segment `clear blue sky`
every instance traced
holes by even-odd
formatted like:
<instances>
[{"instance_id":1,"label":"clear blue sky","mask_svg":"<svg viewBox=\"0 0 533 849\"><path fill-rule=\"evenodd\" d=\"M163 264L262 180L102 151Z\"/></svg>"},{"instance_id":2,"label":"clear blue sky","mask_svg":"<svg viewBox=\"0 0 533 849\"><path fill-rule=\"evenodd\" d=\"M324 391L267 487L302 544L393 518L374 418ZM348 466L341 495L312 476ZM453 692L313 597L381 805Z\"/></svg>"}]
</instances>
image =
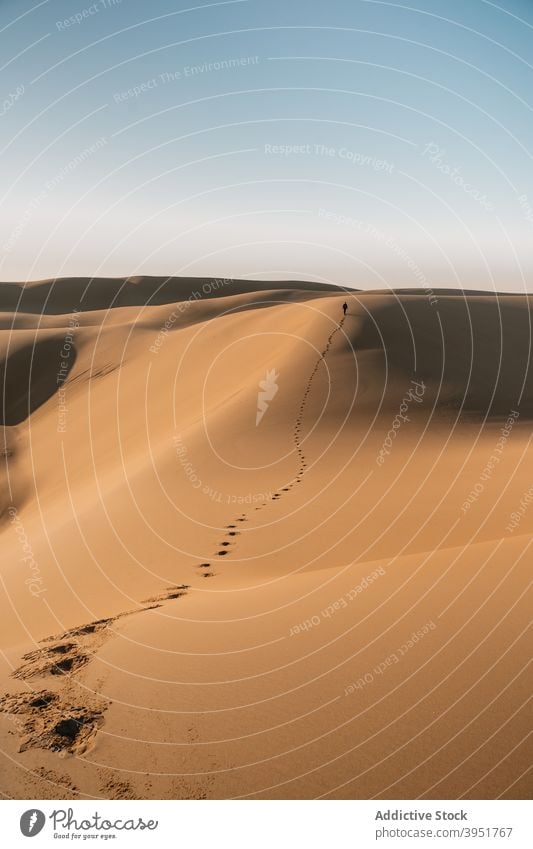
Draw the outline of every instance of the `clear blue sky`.
<instances>
[{"instance_id":1,"label":"clear blue sky","mask_svg":"<svg viewBox=\"0 0 533 849\"><path fill-rule=\"evenodd\" d=\"M255 0L209 3L162 0L44 0L2 0L0 7L0 161L2 169L0 220L0 278L15 280L71 275L157 274L313 278L362 287L441 285L518 290L531 287L533 224L533 2L529 0L416 0L412 2Z\"/></svg>"}]
</instances>

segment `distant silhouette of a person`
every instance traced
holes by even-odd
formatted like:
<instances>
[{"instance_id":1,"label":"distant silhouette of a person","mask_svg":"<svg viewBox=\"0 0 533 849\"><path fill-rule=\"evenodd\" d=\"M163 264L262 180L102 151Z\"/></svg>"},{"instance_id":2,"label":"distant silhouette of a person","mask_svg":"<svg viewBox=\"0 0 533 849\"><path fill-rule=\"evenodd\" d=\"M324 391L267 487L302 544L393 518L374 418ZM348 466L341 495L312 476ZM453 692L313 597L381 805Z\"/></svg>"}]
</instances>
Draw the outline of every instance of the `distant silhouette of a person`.
<instances>
[{"instance_id":1,"label":"distant silhouette of a person","mask_svg":"<svg viewBox=\"0 0 533 849\"><path fill-rule=\"evenodd\" d=\"M344 316L345 316L348 308L348 304L345 302L344 302L342 307Z\"/></svg>"}]
</instances>

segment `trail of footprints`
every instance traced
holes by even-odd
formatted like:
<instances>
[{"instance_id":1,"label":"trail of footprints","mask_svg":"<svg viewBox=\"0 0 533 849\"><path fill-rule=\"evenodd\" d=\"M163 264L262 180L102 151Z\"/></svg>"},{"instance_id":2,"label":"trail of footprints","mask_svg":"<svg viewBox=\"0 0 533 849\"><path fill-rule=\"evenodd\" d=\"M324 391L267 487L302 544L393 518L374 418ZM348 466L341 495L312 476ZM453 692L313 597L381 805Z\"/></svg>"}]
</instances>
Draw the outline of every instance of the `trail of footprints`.
<instances>
[{"instance_id":1,"label":"trail of footprints","mask_svg":"<svg viewBox=\"0 0 533 849\"><path fill-rule=\"evenodd\" d=\"M32 748L42 748L65 754L83 754L91 745L99 729L103 723L105 710L109 707L109 702L76 685L74 676L89 663L98 649L112 634L111 627L116 620L140 612L136 609L121 613L114 617L94 621L42 640L39 648L24 655L23 662L12 674L13 678L28 682L29 689L23 693L6 694L0 698L0 712L10 715L20 739L19 752ZM50 688L36 689L33 683L35 679L48 683ZM141 610L157 609L161 604L146 604Z\"/></svg>"},{"instance_id":2,"label":"trail of footprints","mask_svg":"<svg viewBox=\"0 0 533 849\"><path fill-rule=\"evenodd\" d=\"M294 424L293 439L299 463L298 472L294 479L281 488L272 495L271 501L278 501L296 485L301 483L308 467L307 459L302 446L301 434L304 414L313 381L321 364L325 359L331 347L334 337L342 328L346 317L343 317L341 321L328 337L325 348L320 354L309 376L302 398L297 417ZM236 523L246 522L250 520L246 513L242 513L232 524L226 525L224 539L219 545L219 549L214 553L214 557L220 558L225 556L229 553L230 547L236 544L236 538L239 534ZM211 562L203 562L196 568L204 578L214 577L216 573ZM261 505L255 507L255 511L259 511L265 508L270 502L265 499Z\"/></svg>"},{"instance_id":3,"label":"trail of footprints","mask_svg":"<svg viewBox=\"0 0 533 849\"><path fill-rule=\"evenodd\" d=\"M20 752L33 748L41 748L64 754L81 755L91 747L99 729L103 725L105 712L111 703L76 684L75 677L91 660L103 642L112 636L112 625L117 620L140 612L160 607L166 601L177 599L186 595L190 585L181 584L169 587L164 591L143 601L144 607L126 611L113 617L93 621L41 641L41 647L24 655L22 664L12 674L13 678L29 682L31 689L23 693L7 694L0 698L0 712L10 715L20 739ZM314 377L328 353L335 335L343 326L344 317L338 327L333 330L308 379L294 425L293 438L299 462L298 472L294 479L273 494L271 501L278 501L296 485L301 483L307 469L307 460L302 445L301 431L306 406ZM249 515L244 512L225 527L225 534L214 555L220 562L238 542L240 524L249 521ZM195 567L202 578L210 578L216 575L212 562L204 562ZM31 682L36 679L53 682L55 689L34 689ZM271 502L264 500L255 510L262 510Z\"/></svg>"}]
</instances>

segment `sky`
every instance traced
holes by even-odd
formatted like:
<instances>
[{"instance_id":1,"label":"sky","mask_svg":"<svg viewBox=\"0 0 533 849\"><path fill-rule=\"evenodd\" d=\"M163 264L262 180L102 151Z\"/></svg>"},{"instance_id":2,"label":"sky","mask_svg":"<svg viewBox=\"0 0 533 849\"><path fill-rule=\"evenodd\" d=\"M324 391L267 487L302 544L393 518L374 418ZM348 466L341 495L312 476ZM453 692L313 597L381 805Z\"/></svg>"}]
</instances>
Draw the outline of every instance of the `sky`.
<instances>
[{"instance_id":1,"label":"sky","mask_svg":"<svg viewBox=\"0 0 533 849\"><path fill-rule=\"evenodd\" d=\"M533 0L405 0L290 0L231 0L224 2L117 0L2 0L0 7L0 279L16 281L68 276L174 275L319 280L357 288L448 287L533 292L531 248L533 233Z\"/></svg>"}]
</instances>

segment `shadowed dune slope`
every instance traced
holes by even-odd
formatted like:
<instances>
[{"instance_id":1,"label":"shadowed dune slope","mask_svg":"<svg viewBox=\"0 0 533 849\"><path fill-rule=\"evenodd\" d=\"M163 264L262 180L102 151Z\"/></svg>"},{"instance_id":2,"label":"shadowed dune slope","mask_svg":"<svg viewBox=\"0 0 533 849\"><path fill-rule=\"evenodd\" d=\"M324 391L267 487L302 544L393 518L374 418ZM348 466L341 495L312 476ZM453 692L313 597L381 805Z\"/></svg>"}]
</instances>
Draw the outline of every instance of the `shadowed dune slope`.
<instances>
[{"instance_id":1,"label":"shadowed dune slope","mask_svg":"<svg viewBox=\"0 0 533 849\"><path fill-rule=\"evenodd\" d=\"M267 281L252 281L224 278L190 278L133 276L124 278L60 278L25 283L0 283L0 293L2 309L8 311L54 314L64 314L65 304L69 304L68 312L75 308L81 310L103 310L115 307L159 305L188 300L204 300L223 296L258 292L275 289L305 292L312 297L324 292L341 291L341 287L312 282L298 281L280 284Z\"/></svg>"},{"instance_id":2,"label":"shadowed dune slope","mask_svg":"<svg viewBox=\"0 0 533 849\"><path fill-rule=\"evenodd\" d=\"M75 349L69 347L68 358L62 353L65 343L62 337L56 335L43 338L36 338L32 342L10 351L9 355L0 365L0 374L3 404L1 414L1 426L11 426L19 424L55 394L61 382L67 379L69 373L75 362L76 354Z\"/></svg>"},{"instance_id":3,"label":"shadowed dune slope","mask_svg":"<svg viewBox=\"0 0 533 849\"><path fill-rule=\"evenodd\" d=\"M424 296L412 294L380 295L361 294L355 296L356 305L349 315L355 315L356 328L350 333L350 322L345 328L351 344L346 346L350 355L352 347L359 352L373 352L375 366L382 375L380 383L384 384L385 371L390 382L405 381L414 373L431 387L432 398L437 405L459 409L481 416L506 416L510 408L519 406L523 414L532 415L533 371L531 352L533 328L530 298L517 296L463 295L437 292L438 302L434 305Z\"/></svg>"},{"instance_id":4,"label":"shadowed dune slope","mask_svg":"<svg viewBox=\"0 0 533 849\"><path fill-rule=\"evenodd\" d=\"M4 396L1 517L3 615L0 619L0 791L14 798L525 798L528 794L528 625L530 620L531 466L531 299L521 296L435 291L431 300L419 291L364 292L311 283L132 278L121 280L64 280L0 285L0 355Z\"/></svg>"}]
</instances>

